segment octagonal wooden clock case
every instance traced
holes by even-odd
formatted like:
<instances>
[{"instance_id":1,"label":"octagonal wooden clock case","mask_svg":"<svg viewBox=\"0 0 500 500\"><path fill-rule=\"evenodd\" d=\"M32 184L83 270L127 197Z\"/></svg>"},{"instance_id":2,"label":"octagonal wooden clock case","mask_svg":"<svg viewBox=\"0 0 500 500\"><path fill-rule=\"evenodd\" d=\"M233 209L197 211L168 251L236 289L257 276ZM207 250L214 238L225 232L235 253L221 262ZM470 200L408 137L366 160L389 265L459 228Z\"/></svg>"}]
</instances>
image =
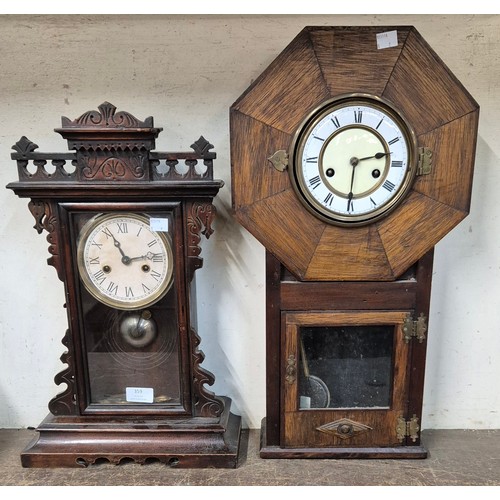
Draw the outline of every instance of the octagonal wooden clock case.
<instances>
[{"instance_id":1,"label":"octagonal wooden clock case","mask_svg":"<svg viewBox=\"0 0 500 500\"><path fill-rule=\"evenodd\" d=\"M8 185L18 196L30 198L29 207L36 221L35 230L48 232L50 259L65 287L69 327L63 340L67 350L61 358L66 368L54 378L57 385L65 384L64 390L49 402L50 415L37 428L39 435L21 455L24 467L85 466L103 458L116 464L125 459L141 462L156 460L178 467L233 467L237 465L241 419L230 412L231 399L216 396L204 386L214 383L214 376L200 365L205 357L198 347L200 340L196 332L195 271L202 266L200 242L202 236L210 238L215 211L212 201L224 182L213 179L213 146L201 136L187 152L153 152L156 138L162 129L154 127L152 116L142 121L106 102L95 111L89 111L75 120L62 119L62 127L55 130L67 140L71 153L40 153L37 145L23 137L14 147L13 159L17 161L19 181Z\"/></svg>"},{"instance_id":2,"label":"octagonal wooden clock case","mask_svg":"<svg viewBox=\"0 0 500 500\"><path fill-rule=\"evenodd\" d=\"M390 457L423 458L428 453L420 441L420 433L428 319L434 246L469 213L479 106L413 26L390 27L306 27L230 108L233 206L237 220L266 247L267 303L267 409L262 428L261 457Z\"/></svg>"}]
</instances>

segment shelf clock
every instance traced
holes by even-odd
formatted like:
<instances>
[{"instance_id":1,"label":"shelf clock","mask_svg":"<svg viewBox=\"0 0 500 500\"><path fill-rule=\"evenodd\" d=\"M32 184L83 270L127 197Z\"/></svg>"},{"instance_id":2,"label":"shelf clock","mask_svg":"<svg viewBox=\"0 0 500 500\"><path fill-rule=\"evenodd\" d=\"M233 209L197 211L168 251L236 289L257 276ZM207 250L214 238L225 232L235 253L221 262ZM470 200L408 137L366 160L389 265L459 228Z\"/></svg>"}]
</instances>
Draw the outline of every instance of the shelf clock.
<instances>
[{"instance_id":1,"label":"shelf clock","mask_svg":"<svg viewBox=\"0 0 500 500\"><path fill-rule=\"evenodd\" d=\"M427 333L434 245L469 214L479 110L478 105L414 27L321 27L305 27L230 108L233 207L236 219L266 247L266 324L267 376L266 415L262 425L261 456L265 458L423 458L428 455L420 436Z\"/></svg>"},{"instance_id":2,"label":"shelf clock","mask_svg":"<svg viewBox=\"0 0 500 500\"><path fill-rule=\"evenodd\" d=\"M55 130L68 140L69 153L40 153L37 145L23 137L13 148L12 158L17 161L19 180L8 185L18 196L31 199L29 208L35 219L37 232L48 231L50 259L65 287L69 327L62 342L67 348L61 359L66 366L54 379L57 384L66 384L66 388L49 402L50 413L37 429L38 437L20 454L24 467L86 466L102 459L117 463L124 459L140 462L158 460L175 467L237 467L241 419L230 412L231 399L216 396L204 386L214 383L214 376L200 365L205 357L198 347L200 340L196 332L195 271L202 266L200 236L210 238L215 211L212 201L224 183L213 179L213 146L201 136L193 145L191 152L154 152L155 140L162 129L154 127L152 116L142 121L106 102L74 120L63 117L61 128Z\"/></svg>"}]
</instances>

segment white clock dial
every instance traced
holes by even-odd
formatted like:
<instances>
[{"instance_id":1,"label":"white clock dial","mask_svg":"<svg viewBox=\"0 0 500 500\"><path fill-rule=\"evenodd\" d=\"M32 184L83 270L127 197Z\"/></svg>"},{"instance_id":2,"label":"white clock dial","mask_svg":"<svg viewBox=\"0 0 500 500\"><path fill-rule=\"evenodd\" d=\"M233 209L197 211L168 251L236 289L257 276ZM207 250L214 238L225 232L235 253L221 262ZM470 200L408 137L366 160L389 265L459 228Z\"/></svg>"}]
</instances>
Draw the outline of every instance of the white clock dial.
<instances>
[{"instance_id":1,"label":"white clock dial","mask_svg":"<svg viewBox=\"0 0 500 500\"><path fill-rule=\"evenodd\" d=\"M158 301L168 290L172 282L173 257L170 243L166 233L153 231L148 217L134 214L114 214L98 216L88 222L82 229L78 244L78 265L81 278L89 293L102 302L115 308L128 310L139 309Z\"/></svg>"},{"instance_id":2,"label":"white clock dial","mask_svg":"<svg viewBox=\"0 0 500 500\"><path fill-rule=\"evenodd\" d=\"M368 223L388 213L405 195L415 174L416 169L414 135L401 117L386 105L372 99L358 97L333 102L321 110L309 121L298 135L293 153L292 180L307 207L332 223L358 224Z\"/></svg>"}]
</instances>

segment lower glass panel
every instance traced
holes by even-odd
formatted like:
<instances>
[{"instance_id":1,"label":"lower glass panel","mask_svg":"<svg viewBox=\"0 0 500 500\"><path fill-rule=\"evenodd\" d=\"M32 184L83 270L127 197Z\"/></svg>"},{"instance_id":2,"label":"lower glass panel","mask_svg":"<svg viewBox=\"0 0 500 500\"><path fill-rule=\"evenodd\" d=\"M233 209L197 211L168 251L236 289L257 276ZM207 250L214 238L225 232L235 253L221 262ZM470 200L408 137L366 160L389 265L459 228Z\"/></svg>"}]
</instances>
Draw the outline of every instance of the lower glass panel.
<instances>
[{"instance_id":1,"label":"lower glass panel","mask_svg":"<svg viewBox=\"0 0 500 500\"><path fill-rule=\"evenodd\" d=\"M300 364L299 369L299 409L332 408L386 408L391 406L393 369L394 333L395 329L394 325L368 325L370 326L300 327L299 332Z\"/></svg>"},{"instance_id":2,"label":"lower glass panel","mask_svg":"<svg viewBox=\"0 0 500 500\"><path fill-rule=\"evenodd\" d=\"M176 405L180 404L179 350L178 341L178 331L175 310L166 308L164 302L169 301L167 296L157 304L140 311L120 311L98 304L88 312L86 324L87 361L90 390L90 403L106 405L142 405L147 404Z\"/></svg>"}]
</instances>

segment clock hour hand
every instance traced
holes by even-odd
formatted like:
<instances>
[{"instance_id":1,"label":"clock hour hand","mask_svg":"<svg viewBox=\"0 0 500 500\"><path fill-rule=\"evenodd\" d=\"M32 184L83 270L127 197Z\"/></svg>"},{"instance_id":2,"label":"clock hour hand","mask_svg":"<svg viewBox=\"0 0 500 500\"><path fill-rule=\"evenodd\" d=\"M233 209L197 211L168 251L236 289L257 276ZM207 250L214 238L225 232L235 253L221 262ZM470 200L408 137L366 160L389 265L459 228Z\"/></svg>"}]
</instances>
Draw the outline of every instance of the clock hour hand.
<instances>
[{"instance_id":1,"label":"clock hour hand","mask_svg":"<svg viewBox=\"0 0 500 500\"><path fill-rule=\"evenodd\" d=\"M112 233L110 232L112 239L113 237L114 245L119 251L122 256L122 258L121 260L123 264L127 265L130 263L131 259L127 256L126 255L122 249L121 246L120 242L116 239Z\"/></svg>"}]
</instances>

